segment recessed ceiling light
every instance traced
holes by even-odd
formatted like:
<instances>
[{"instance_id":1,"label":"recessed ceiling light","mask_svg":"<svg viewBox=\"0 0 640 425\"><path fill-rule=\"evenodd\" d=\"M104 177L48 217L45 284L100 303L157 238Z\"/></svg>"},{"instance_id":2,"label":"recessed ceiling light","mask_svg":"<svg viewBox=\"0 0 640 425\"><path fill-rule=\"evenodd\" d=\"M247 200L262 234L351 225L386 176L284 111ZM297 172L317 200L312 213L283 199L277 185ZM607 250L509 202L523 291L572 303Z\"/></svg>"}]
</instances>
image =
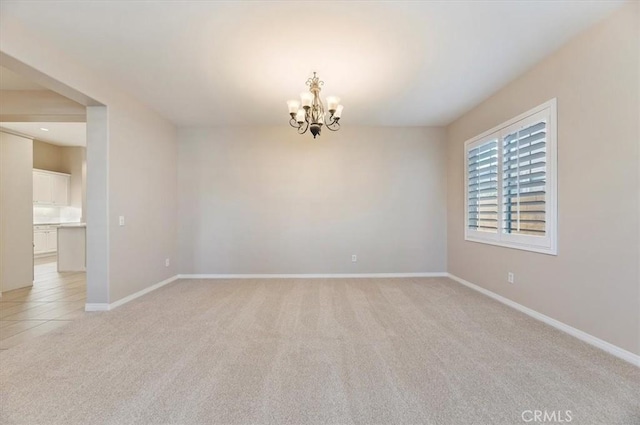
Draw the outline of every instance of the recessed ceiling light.
<instances>
[{"instance_id":1,"label":"recessed ceiling light","mask_svg":"<svg viewBox=\"0 0 640 425\"><path fill-rule=\"evenodd\" d=\"M45 131L49 131L49 129L45 128L40 128L40 130Z\"/></svg>"}]
</instances>

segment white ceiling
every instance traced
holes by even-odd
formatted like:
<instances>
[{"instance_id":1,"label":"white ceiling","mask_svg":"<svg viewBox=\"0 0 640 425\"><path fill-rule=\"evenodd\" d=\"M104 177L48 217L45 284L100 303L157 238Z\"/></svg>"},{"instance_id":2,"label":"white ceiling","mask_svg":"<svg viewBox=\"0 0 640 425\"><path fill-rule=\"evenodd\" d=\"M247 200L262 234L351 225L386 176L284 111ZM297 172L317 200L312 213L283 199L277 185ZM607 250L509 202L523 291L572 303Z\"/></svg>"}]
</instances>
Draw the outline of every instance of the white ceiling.
<instances>
[{"instance_id":1,"label":"white ceiling","mask_svg":"<svg viewBox=\"0 0 640 425\"><path fill-rule=\"evenodd\" d=\"M52 122L0 122L0 127L11 130L20 134L45 142L62 146L86 146L86 123ZM43 128L49 129L47 131L41 130Z\"/></svg>"},{"instance_id":2,"label":"white ceiling","mask_svg":"<svg viewBox=\"0 0 640 425\"><path fill-rule=\"evenodd\" d=\"M46 90L45 88L21 76L6 68L0 66L0 90Z\"/></svg>"},{"instance_id":3,"label":"white ceiling","mask_svg":"<svg viewBox=\"0 0 640 425\"><path fill-rule=\"evenodd\" d=\"M102 74L179 125L228 125L287 124L286 99L295 98L305 89L304 83L314 69L325 82L323 95L339 95L344 105L343 124L384 125L445 125L499 89L572 37L622 4L623 0L597 1L486 1L292 2L136 1L54 1L42 2L2 0L0 10L5 19L17 19L81 63Z\"/></svg>"}]
</instances>

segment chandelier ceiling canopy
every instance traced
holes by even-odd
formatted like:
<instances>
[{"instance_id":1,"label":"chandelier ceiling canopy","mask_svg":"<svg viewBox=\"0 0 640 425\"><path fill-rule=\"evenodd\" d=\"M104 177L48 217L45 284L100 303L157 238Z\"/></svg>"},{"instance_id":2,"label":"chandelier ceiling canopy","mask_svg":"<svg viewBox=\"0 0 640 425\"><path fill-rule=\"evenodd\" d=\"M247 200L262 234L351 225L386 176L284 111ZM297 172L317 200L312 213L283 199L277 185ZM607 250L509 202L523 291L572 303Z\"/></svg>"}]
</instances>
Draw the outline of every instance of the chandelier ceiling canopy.
<instances>
[{"instance_id":1,"label":"chandelier ceiling canopy","mask_svg":"<svg viewBox=\"0 0 640 425\"><path fill-rule=\"evenodd\" d=\"M340 123L339 123L343 108L338 97L332 96L327 97L327 112L320 97L320 92L324 82L317 77L316 72L313 72L313 76L306 81L306 85L309 86L309 91L301 93L301 101L291 100L287 101L290 117L289 123L292 127L296 128L299 134L304 134L309 130L315 139L321 132L323 124L331 131L336 131L340 129Z\"/></svg>"}]
</instances>

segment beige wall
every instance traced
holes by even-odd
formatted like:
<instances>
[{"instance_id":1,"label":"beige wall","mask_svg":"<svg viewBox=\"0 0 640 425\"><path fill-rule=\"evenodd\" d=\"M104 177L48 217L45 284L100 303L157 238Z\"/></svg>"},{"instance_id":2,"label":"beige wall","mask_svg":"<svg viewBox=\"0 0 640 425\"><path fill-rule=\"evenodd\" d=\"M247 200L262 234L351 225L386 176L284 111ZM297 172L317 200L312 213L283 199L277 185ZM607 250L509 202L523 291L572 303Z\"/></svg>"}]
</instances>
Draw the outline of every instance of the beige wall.
<instances>
[{"instance_id":1,"label":"beige wall","mask_svg":"<svg viewBox=\"0 0 640 425\"><path fill-rule=\"evenodd\" d=\"M35 121L46 122L52 121L63 122L85 122L86 115L84 106L73 101L57 93L47 90L0 90L0 122L31 122Z\"/></svg>"},{"instance_id":2,"label":"beige wall","mask_svg":"<svg viewBox=\"0 0 640 425\"><path fill-rule=\"evenodd\" d=\"M186 129L179 132L180 273L218 274L231 273L319 273L445 272L446 266L446 250L445 135L443 129L425 128L378 128L346 126L336 134L328 132L315 140L309 134L299 135L292 129L285 125L275 127L212 129ZM351 254L358 254L358 263L351 263Z\"/></svg>"},{"instance_id":3,"label":"beige wall","mask_svg":"<svg viewBox=\"0 0 640 425\"><path fill-rule=\"evenodd\" d=\"M639 199L639 78L639 34L638 3L631 2L602 22L576 38L448 127L448 270L453 274L634 353L640 354ZM558 99L558 151L559 255L551 256L464 241L464 199L463 145L466 140L554 97ZM509 271L515 272L516 284L509 285L506 278Z\"/></svg>"},{"instance_id":4,"label":"beige wall","mask_svg":"<svg viewBox=\"0 0 640 425\"><path fill-rule=\"evenodd\" d=\"M33 168L57 172L64 173L70 173L68 166L68 162L65 157L65 152L64 147L40 141L34 139L33 144Z\"/></svg>"},{"instance_id":5,"label":"beige wall","mask_svg":"<svg viewBox=\"0 0 640 425\"><path fill-rule=\"evenodd\" d=\"M83 147L73 147L61 147L63 154L62 158L65 171L64 172L71 174L70 183L70 205L73 207L82 209L84 216L86 208L85 200L86 196L85 190L86 188L86 149Z\"/></svg>"},{"instance_id":6,"label":"beige wall","mask_svg":"<svg viewBox=\"0 0 640 425\"><path fill-rule=\"evenodd\" d=\"M118 107L109 109L109 148L110 164L109 168L110 234L110 303L175 275L178 261L177 244L177 157L176 130L173 125L156 115L151 110ZM125 216L126 226L118 226L118 215ZM171 266L165 267L165 258L170 258Z\"/></svg>"},{"instance_id":7,"label":"beige wall","mask_svg":"<svg viewBox=\"0 0 640 425\"><path fill-rule=\"evenodd\" d=\"M33 229L32 166L32 140L10 134L0 132L0 292L33 285Z\"/></svg>"}]
</instances>

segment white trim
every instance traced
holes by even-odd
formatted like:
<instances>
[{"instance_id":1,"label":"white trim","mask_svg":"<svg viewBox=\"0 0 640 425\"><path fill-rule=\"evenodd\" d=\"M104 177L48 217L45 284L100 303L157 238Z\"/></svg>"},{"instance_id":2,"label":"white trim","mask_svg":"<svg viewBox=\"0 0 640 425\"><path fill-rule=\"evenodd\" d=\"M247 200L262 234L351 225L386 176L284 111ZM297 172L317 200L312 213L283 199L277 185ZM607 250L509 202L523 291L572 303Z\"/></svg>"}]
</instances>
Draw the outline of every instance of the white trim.
<instances>
[{"instance_id":1,"label":"white trim","mask_svg":"<svg viewBox=\"0 0 640 425\"><path fill-rule=\"evenodd\" d=\"M130 295L119 300L109 304L109 309L111 310L135 299L168 284L173 282L179 278L175 274L174 276L153 285Z\"/></svg>"},{"instance_id":2,"label":"white trim","mask_svg":"<svg viewBox=\"0 0 640 425\"><path fill-rule=\"evenodd\" d=\"M87 312L104 311L108 311L109 309L109 304L105 303L86 303L85 306L85 311Z\"/></svg>"},{"instance_id":3,"label":"white trim","mask_svg":"<svg viewBox=\"0 0 640 425\"><path fill-rule=\"evenodd\" d=\"M554 253L550 252L549 248L540 247L535 245L519 244L515 242L502 242L494 240L487 238L478 238L473 236L469 236L464 240L470 242L479 243L491 245L508 248L540 253L550 255L557 256L557 251Z\"/></svg>"},{"instance_id":4,"label":"white trim","mask_svg":"<svg viewBox=\"0 0 640 425\"><path fill-rule=\"evenodd\" d=\"M531 317L583 341L612 355L628 362L640 368L640 356L596 337L536 311L524 306L504 297L449 273L448 277L459 283L483 294Z\"/></svg>"},{"instance_id":5,"label":"white trim","mask_svg":"<svg viewBox=\"0 0 640 425\"><path fill-rule=\"evenodd\" d=\"M330 279L335 278L395 278L418 277L448 277L448 273L444 272L426 272L424 273L367 273L319 274L181 274L176 277L179 279L263 279L282 278L286 279L291 278L305 278L309 279L322 278L326 278Z\"/></svg>"},{"instance_id":6,"label":"white trim","mask_svg":"<svg viewBox=\"0 0 640 425\"><path fill-rule=\"evenodd\" d=\"M35 172L44 174L61 175L59 176L71 177L71 174L59 172L52 171L48 170L33 168L33 172ZM30 139L34 139L33 137L29 136Z\"/></svg>"},{"instance_id":7,"label":"white trim","mask_svg":"<svg viewBox=\"0 0 640 425\"><path fill-rule=\"evenodd\" d=\"M146 294L168 284L173 282L179 278L178 275L172 277L139 291L121 299L109 304L105 303L85 303L85 311L109 311L114 309L120 306Z\"/></svg>"}]
</instances>

